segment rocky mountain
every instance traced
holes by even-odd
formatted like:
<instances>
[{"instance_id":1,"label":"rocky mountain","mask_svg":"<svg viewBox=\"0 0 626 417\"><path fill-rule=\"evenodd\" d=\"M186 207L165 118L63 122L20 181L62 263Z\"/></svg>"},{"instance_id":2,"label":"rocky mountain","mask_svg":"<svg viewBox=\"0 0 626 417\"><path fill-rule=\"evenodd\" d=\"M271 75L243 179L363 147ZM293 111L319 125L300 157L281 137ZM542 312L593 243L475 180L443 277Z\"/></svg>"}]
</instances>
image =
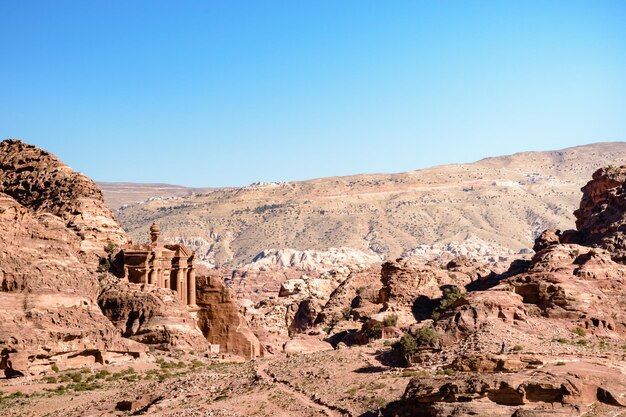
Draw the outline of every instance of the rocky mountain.
<instances>
[{"instance_id":1,"label":"rocky mountain","mask_svg":"<svg viewBox=\"0 0 626 417\"><path fill-rule=\"evenodd\" d=\"M398 174L379 174L324 178L300 182L256 184L240 188L215 189L193 195L177 195L130 204L137 199L129 189L111 185L104 188L105 196L113 207L129 203L115 212L133 240L141 241L154 220L160 224L166 239L182 242L198 251L199 258L210 265L239 265L249 263L260 253L273 250L328 251L332 248L354 251L384 259L393 259L403 255L413 255L425 260L438 259L446 262L457 256L479 257L485 259L514 254L521 250L530 250L536 237L547 228L571 228L575 220L572 214L579 200L579 189L599 166L626 164L626 142L594 144L549 152L527 152L504 157L488 158L475 163L442 166ZM118 190L126 190L125 201L120 200Z\"/></svg>"},{"instance_id":2,"label":"rocky mountain","mask_svg":"<svg viewBox=\"0 0 626 417\"><path fill-rule=\"evenodd\" d=\"M149 346L166 351L181 350L205 352L209 349L208 336L220 343L214 334L233 339L224 348L224 353L244 351L251 355L260 355L258 343L239 314L237 305L228 293L221 292L219 297L205 297L196 313L210 316L211 320L200 329L191 313L172 290L134 284L113 274L120 248L130 240L105 203L101 192L89 178L73 171L56 157L41 149L17 140L6 140L0 143L0 304L3 313L0 322L0 367L7 376L37 375L48 372L51 368L62 369L87 365L112 364L144 357ZM204 292L213 291L218 285L208 285Z\"/></svg>"},{"instance_id":3,"label":"rocky mountain","mask_svg":"<svg viewBox=\"0 0 626 417\"><path fill-rule=\"evenodd\" d=\"M106 242L124 243L128 238L104 203L101 193L89 179L72 171L53 156L37 148L18 141L9 140L0 143L0 301L3 313L0 322L0 349L2 357L1 367L7 375L20 375L40 372L54 365L62 368L97 362L111 362L136 358L147 351L146 346L123 339L98 308L97 299L100 289L97 272L98 256L105 253Z\"/></svg>"}]
</instances>

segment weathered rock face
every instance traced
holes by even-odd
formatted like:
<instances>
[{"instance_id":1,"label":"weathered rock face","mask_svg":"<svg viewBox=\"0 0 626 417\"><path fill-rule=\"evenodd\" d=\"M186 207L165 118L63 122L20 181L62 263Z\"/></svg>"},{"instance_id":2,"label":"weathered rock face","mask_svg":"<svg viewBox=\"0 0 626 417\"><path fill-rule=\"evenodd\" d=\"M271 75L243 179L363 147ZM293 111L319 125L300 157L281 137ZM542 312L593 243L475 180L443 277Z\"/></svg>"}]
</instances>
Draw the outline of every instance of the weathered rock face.
<instances>
[{"instance_id":1,"label":"weathered rock face","mask_svg":"<svg viewBox=\"0 0 626 417\"><path fill-rule=\"evenodd\" d=\"M393 415L456 416L484 415L495 416L582 416L593 406L594 415L612 415L626 404L626 376L619 369L623 367L623 356L619 351L626 338L626 268L621 262L625 261L626 247L622 229L626 223L626 197L623 187L626 182L626 167L601 169L595 173L592 181L583 188L584 196L576 213L578 230L547 230L540 235L535 244L536 255L521 267L490 279L483 285L469 285L470 290L443 312L435 324L443 348L441 352L428 358L430 365L441 366L457 371L453 378L420 378L412 381ZM593 364L587 363L582 358L591 354L595 359ZM605 350L605 359L597 353ZM518 352L533 352L530 356Z\"/></svg>"},{"instance_id":2,"label":"weathered rock face","mask_svg":"<svg viewBox=\"0 0 626 417\"><path fill-rule=\"evenodd\" d=\"M105 315L121 332L124 337L165 350L175 349L200 352L208 350L208 343L199 329L187 308L179 300L175 292L170 290L142 284L135 284L114 279L109 281L103 289L98 301L102 311Z\"/></svg>"},{"instance_id":3,"label":"weathered rock face","mask_svg":"<svg viewBox=\"0 0 626 417\"><path fill-rule=\"evenodd\" d=\"M624 395L626 388L626 377L620 371L588 363L582 362L563 366L551 366L542 370L511 373L456 375L454 379L442 378L425 381L416 378L408 385L401 404L394 412L398 416L468 416L472 415L513 417L520 416L580 416L588 411L591 404L602 403L612 406L622 407L626 406Z\"/></svg>"},{"instance_id":4,"label":"weathered rock face","mask_svg":"<svg viewBox=\"0 0 626 417\"><path fill-rule=\"evenodd\" d=\"M60 367L80 366L87 363L111 361L135 357L146 351L144 346L120 338L118 332L102 314L96 303L99 287L97 276L81 262L79 257L80 239L65 227L65 222L57 216L41 212L32 212L8 195L0 193L0 280L0 308L3 313L0 322L0 350L2 354L2 367L9 376L48 371L53 363Z\"/></svg>"},{"instance_id":5,"label":"weathered rock face","mask_svg":"<svg viewBox=\"0 0 626 417\"><path fill-rule=\"evenodd\" d=\"M258 340L239 312L239 307L233 298L228 288L224 287L223 282L218 277L197 277L197 303L200 308L198 312L198 325L206 338L211 344L219 344L222 350L228 353L250 359L261 356L261 348Z\"/></svg>"},{"instance_id":6,"label":"weathered rock face","mask_svg":"<svg viewBox=\"0 0 626 417\"><path fill-rule=\"evenodd\" d=\"M75 172L53 155L37 147L15 140L5 140L0 145L0 192L7 194L34 213L49 213L62 219L66 227L80 238L80 256L91 256L91 262L94 256L105 256L104 248L109 243L120 246L128 242L128 238L108 207L105 205L102 193L91 179L80 173Z\"/></svg>"},{"instance_id":7,"label":"weathered rock face","mask_svg":"<svg viewBox=\"0 0 626 417\"><path fill-rule=\"evenodd\" d=\"M584 244L588 246L600 247L608 250L613 258L620 262L626 261L626 242L625 235L623 230L626 224L626 165L618 168L610 167L600 169L593 174L593 179L582 188L583 194L579 209L575 211L577 229L582 235Z\"/></svg>"},{"instance_id":8,"label":"weathered rock face","mask_svg":"<svg viewBox=\"0 0 626 417\"><path fill-rule=\"evenodd\" d=\"M383 286L379 293L379 303L384 305L384 310L398 313L399 324L404 325L414 322L416 317L427 316L434 305L434 301L442 297L444 286L463 287L471 282L473 277L459 267L453 271L441 268L434 265L422 263L411 258L401 258L392 262L387 262L382 265L381 280Z\"/></svg>"},{"instance_id":9,"label":"weathered rock face","mask_svg":"<svg viewBox=\"0 0 626 417\"><path fill-rule=\"evenodd\" d=\"M381 266L378 264L364 268L354 269L348 275L333 291L330 295L328 300L319 314L316 319L316 323L328 326L332 324L335 325L343 319L347 312L354 313L359 316L368 316L379 312L382 306L378 304L379 292L381 285L380 280Z\"/></svg>"}]
</instances>

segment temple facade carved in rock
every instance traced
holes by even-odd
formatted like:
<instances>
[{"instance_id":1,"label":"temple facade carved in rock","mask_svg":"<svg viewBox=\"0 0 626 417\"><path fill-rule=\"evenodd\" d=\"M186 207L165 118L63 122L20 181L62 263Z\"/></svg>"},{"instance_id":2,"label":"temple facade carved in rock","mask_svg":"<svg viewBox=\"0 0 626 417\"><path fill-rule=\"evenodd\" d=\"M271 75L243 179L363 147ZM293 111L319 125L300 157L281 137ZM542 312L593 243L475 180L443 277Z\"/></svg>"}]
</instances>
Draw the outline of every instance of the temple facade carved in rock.
<instances>
[{"instance_id":1,"label":"temple facade carved in rock","mask_svg":"<svg viewBox=\"0 0 626 417\"><path fill-rule=\"evenodd\" d=\"M168 288L176 291L181 302L190 306L196 306L196 281L194 259L194 253L187 247L179 244L169 245L159 244L160 228L155 222L150 229L150 244L130 244L123 247L124 271L130 282L157 286L163 288Z\"/></svg>"}]
</instances>

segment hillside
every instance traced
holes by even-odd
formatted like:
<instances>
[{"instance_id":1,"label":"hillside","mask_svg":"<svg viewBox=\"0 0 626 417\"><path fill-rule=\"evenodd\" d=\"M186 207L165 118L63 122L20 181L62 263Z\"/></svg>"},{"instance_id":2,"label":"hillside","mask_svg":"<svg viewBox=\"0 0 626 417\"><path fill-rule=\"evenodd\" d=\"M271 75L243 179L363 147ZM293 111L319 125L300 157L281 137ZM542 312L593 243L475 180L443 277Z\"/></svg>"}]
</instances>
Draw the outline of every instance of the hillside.
<instances>
[{"instance_id":1,"label":"hillside","mask_svg":"<svg viewBox=\"0 0 626 417\"><path fill-rule=\"evenodd\" d=\"M153 198L157 198L177 196L188 196L194 193L203 193L209 191L209 188L191 188L182 186L167 184L148 184L136 183L114 182L97 182L98 187L104 192L106 203L112 210L117 210L124 205L138 203Z\"/></svg>"},{"instance_id":2,"label":"hillside","mask_svg":"<svg viewBox=\"0 0 626 417\"><path fill-rule=\"evenodd\" d=\"M434 257L450 249L462 254L496 256L530 248L535 237L546 228L574 228L573 212L579 201L580 189L595 170L600 166L626 164L626 142L599 143L550 152L529 152L485 159L475 163L448 165L395 174L371 174L315 179L310 181L252 185L240 188L215 189L193 195L178 195L150 200L120 208L115 214L134 240L141 242L153 220L159 223L167 240L179 240L194 248L203 261L219 265L248 263L263 250L271 248L289 248L299 250L325 250L332 247L345 247L391 259L406 253ZM145 198L149 189L125 187L124 201L120 201L120 188L110 185L102 189L109 203L117 196L117 206L133 200L133 189L140 190Z\"/></svg>"}]
</instances>

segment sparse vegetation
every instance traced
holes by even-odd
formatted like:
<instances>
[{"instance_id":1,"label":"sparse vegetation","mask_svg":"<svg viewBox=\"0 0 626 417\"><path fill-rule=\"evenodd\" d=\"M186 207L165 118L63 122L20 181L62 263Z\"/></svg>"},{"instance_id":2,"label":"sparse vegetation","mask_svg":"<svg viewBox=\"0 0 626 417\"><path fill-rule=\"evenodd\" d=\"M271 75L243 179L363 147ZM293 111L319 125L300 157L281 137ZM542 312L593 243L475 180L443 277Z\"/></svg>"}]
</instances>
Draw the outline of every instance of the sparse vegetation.
<instances>
[{"instance_id":1,"label":"sparse vegetation","mask_svg":"<svg viewBox=\"0 0 626 417\"><path fill-rule=\"evenodd\" d=\"M572 330L574 331L572 332L581 337L585 337L586 335L586 330L583 328L579 326Z\"/></svg>"},{"instance_id":2,"label":"sparse vegetation","mask_svg":"<svg viewBox=\"0 0 626 417\"><path fill-rule=\"evenodd\" d=\"M105 252L106 252L110 255L114 253L118 250L119 250L119 246L109 241L105 247Z\"/></svg>"},{"instance_id":3,"label":"sparse vegetation","mask_svg":"<svg viewBox=\"0 0 626 417\"><path fill-rule=\"evenodd\" d=\"M386 327L392 327L397 325L398 317L398 316L394 314L392 314L385 316L385 318L383 320L383 325Z\"/></svg>"},{"instance_id":4,"label":"sparse vegetation","mask_svg":"<svg viewBox=\"0 0 626 417\"><path fill-rule=\"evenodd\" d=\"M111 263L107 257L100 257L99 262L97 269L97 272L102 273L107 272L109 271L111 267Z\"/></svg>"},{"instance_id":5,"label":"sparse vegetation","mask_svg":"<svg viewBox=\"0 0 626 417\"><path fill-rule=\"evenodd\" d=\"M442 313L454 304L457 300L461 298L464 294L461 289L455 286L453 286L443 290L443 294L438 305L433 312L432 316L433 320L438 320Z\"/></svg>"},{"instance_id":6,"label":"sparse vegetation","mask_svg":"<svg viewBox=\"0 0 626 417\"><path fill-rule=\"evenodd\" d=\"M413 335L409 333L404 333L400 340L393 344L392 351L399 357L403 358L406 367L412 363L412 356L422 347L432 345L438 342L439 337L435 329L430 325L421 328Z\"/></svg>"},{"instance_id":7,"label":"sparse vegetation","mask_svg":"<svg viewBox=\"0 0 626 417\"><path fill-rule=\"evenodd\" d=\"M437 371L437 375L444 375L449 376L454 374L456 372L452 369L448 368L443 368L445 369L438 369Z\"/></svg>"},{"instance_id":8,"label":"sparse vegetation","mask_svg":"<svg viewBox=\"0 0 626 417\"><path fill-rule=\"evenodd\" d=\"M383 324L379 322L376 322L368 329L366 333L369 340L381 339L382 335Z\"/></svg>"},{"instance_id":9,"label":"sparse vegetation","mask_svg":"<svg viewBox=\"0 0 626 417\"><path fill-rule=\"evenodd\" d=\"M253 210L255 214L261 214L267 211L281 208L284 205L278 204L266 204L258 206Z\"/></svg>"}]
</instances>

